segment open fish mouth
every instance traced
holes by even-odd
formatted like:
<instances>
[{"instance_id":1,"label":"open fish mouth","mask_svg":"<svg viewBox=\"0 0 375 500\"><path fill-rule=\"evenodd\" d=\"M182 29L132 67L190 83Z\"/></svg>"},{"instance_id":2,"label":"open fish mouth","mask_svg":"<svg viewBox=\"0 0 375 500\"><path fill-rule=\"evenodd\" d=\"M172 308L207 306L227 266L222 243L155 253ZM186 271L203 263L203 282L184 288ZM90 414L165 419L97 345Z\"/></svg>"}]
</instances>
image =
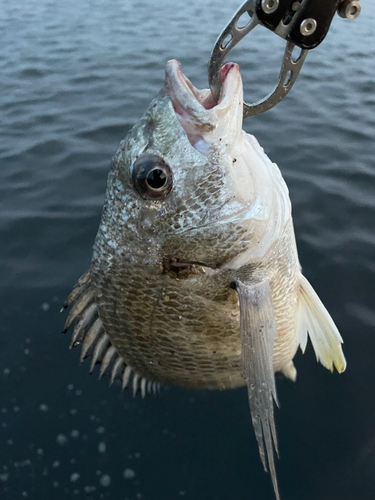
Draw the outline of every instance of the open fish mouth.
<instances>
[{"instance_id":1,"label":"open fish mouth","mask_svg":"<svg viewBox=\"0 0 375 500\"><path fill-rule=\"evenodd\" d=\"M227 63L221 68L220 77L222 85L219 99L216 101L213 97L210 89L206 89L200 90L193 86L189 79L182 73L179 62L175 60L171 60L167 63L165 88L171 99L176 114L180 122L184 128L188 136L198 133L209 133L216 129L220 119L224 117L233 106L235 100L238 100L242 108L242 82L239 67L236 63Z\"/></svg>"}]
</instances>

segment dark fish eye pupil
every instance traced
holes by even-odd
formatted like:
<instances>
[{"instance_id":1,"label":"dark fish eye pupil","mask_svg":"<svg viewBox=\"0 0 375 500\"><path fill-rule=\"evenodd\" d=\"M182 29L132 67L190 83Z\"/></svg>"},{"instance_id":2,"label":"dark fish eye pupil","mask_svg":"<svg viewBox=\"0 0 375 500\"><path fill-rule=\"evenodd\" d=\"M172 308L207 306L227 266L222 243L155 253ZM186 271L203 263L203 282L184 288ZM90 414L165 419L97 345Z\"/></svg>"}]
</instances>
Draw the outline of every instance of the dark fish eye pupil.
<instances>
[{"instance_id":1,"label":"dark fish eye pupil","mask_svg":"<svg viewBox=\"0 0 375 500\"><path fill-rule=\"evenodd\" d=\"M157 168L149 172L146 179L148 185L153 189L160 189L166 185L167 179L165 174L163 170Z\"/></svg>"},{"instance_id":2,"label":"dark fish eye pupil","mask_svg":"<svg viewBox=\"0 0 375 500\"><path fill-rule=\"evenodd\" d=\"M137 157L132 166L132 179L134 187L142 198L156 201L157 200L163 200L168 196L172 189L173 185L173 175L170 167L160 155L152 153L143 153Z\"/></svg>"}]
</instances>

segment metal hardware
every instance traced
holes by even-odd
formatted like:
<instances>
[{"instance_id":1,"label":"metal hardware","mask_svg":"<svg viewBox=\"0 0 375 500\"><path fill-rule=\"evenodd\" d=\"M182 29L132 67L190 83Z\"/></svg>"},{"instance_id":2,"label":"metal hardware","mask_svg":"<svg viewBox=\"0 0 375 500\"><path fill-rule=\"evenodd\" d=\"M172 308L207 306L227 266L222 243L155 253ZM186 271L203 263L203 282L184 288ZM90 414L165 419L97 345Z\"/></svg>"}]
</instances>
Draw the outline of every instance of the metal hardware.
<instances>
[{"instance_id":1,"label":"metal hardware","mask_svg":"<svg viewBox=\"0 0 375 500\"><path fill-rule=\"evenodd\" d=\"M267 13L265 14L270 14L276 11L279 6L279 0L263 0L261 5L263 12Z\"/></svg>"},{"instance_id":2,"label":"metal hardware","mask_svg":"<svg viewBox=\"0 0 375 500\"><path fill-rule=\"evenodd\" d=\"M293 59L292 54L295 46L292 42L288 42L284 55L281 69L279 77L279 81L274 90L263 99L254 104L248 104L244 102L244 107L243 118L257 115L269 110L276 105L288 94L295 82L308 52L307 50L301 50L299 57L295 60Z\"/></svg>"},{"instance_id":3,"label":"metal hardware","mask_svg":"<svg viewBox=\"0 0 375 500\"><path fill-rule=\"evenodd\" d=\"M248 0L243 4L235 14L226 27L222 32L216 42L209 61L208 74L209 85L213 96L215 100L218 100L220 93L221 86L220 77L220 69L223 65L226 57L230 50L252 30L259 24L258 18L255 14L255 0ZM240 18L246 11L251 18L248 24L242 28L238 28L238 22Z\"/></svg>"},{"instance_id":4,"label":"metal hardware","mask_svg":"<svg viewBox=\"0 0 375 500\"><path fill-rule=\"evenodd\" d=\"M224 63L226 56L235 45L259 24L258 18L255 12L255 3L259 0L247 0L239 9L235 14L221 34L216 42L209 62L208 75L209 83L212 94L215 100L219 100L221 86L220 77L220 70ZM292 53L296 45L288 41L284 55L278 83L273 91L260 101L253 104L248 104L244 101L244 118L262 113L270 109L281 101L288 93L296 80L307 54L308 50L301 50L298 58L292 59ZM250 17L249 22L242 28L238 28L238 21L246 11Z\"/></svg>"},{"instance_id":5,"label":"metal hardware","mask_svg":"<svg viewBox=\"0 0 375 500\"><path fill-rule=\"evenodd\" d=\"M288 42L284 55L278 83L273 91L259 102L252 104L244 104L244 118L256 115L270 109L281 101L288 93L296 80L305 59L308 51L320 44L327 34L333 17L337 10L341 17L352 19L357 18L361 10L358 0L247 0L238 10L223 31L216 42L209 61L208 74L210 89L215 100L219 99L221 87L220 70L230 50L259 24L273 31ZM240 17L247 12L249 19L248 23L244 26L239 25ZM297 45L301 50L299 57L293 60L292 52Z\"/></svg>"},{"instance_id":6,"label":"metal hardware","mask_svg":"<svg viewBox=\"0 0 375 500\"><path fill-rule=\"evenodd\" d=\"M303 21L300 26L300 33L304 36L309 36L313 34L316 30L317 26L317 24L316 20L312 18L308 18Z\"/></svg>"},{"instance_id":7,"label":"metal hardware","mask_svg":"<svg viewBox=\"0 0 375 500\"><path fill-rule=\"evenodd\" d=\"M352 19L356 19L359 15L361 11L361 6L359 2L360 1L352 0L345 0L339 5L338 12L339 16L343 18Z\"/></svg>"},{"instance_id":8,"label":"metal hardware","mask_svg":"<svg viewBox=\"0 0 375 500\"><path fill-rule=\"evenodd\" d=\"M310 49L314 48L322 42L328 31L332 20L337 10L339 5L344 0L279 0L279 8L272 14L267 14L263 11L261 0L256 0L256 13L260 23L283 38L291 42L304 49ZM304 29L301 31L301 24L308 19L312 19L316 21L316 27L314 31L310 30L306 33Z\"/></svg>"}]
</instances>

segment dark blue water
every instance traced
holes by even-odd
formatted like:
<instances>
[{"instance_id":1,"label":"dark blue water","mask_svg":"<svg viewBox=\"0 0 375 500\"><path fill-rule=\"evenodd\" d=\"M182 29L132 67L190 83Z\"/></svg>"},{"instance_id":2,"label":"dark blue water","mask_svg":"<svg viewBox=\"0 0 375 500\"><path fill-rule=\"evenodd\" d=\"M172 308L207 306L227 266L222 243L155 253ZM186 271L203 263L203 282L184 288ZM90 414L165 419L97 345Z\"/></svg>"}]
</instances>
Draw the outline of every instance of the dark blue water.
<instances>
[{"instance_id":1,"label":"dark blue water","mask_svg":"<svg viewBox=\"0 0 375 500\"><path fill-rule=\"evenodd\" d=\"M250 420L246 389L226 392L189 392L177 389L164 390L160 398L133 399L130 393L88 374L88 361L79 367L79 350L68 351L69 339L60 334L64 319L58 312L73 283L89 266L93 241L99 221L110 157L121 140L162 85L165 62L172 57L181 61L183 70L199 88L207 86L206 64L217 34L239 5L239 1L180 1L27 0L23 2L0 0L0 293L0 496L1 500L35 499L190 500L273 499L270 477L262 471ZM296 359L299 380L294 384L279 378L277 384L281 409L276 412L281 457L277 464L282 500L366 500L375 498L375 314L374 310L375 280L375 10L372 0L362 0L363 12L355 22L336 18L325 42L310 54L291 95L272 111L245 122L246 130L256 135L270 157L278 163L290 188L300 258L306 274L330 311L344 338L348 369L343 375L332 374L316 363L311 347ZM241 67L247 100L252 101L268 93L277 77L284 43L260 27L230 55Z\"/></svg>"}]
</instances>

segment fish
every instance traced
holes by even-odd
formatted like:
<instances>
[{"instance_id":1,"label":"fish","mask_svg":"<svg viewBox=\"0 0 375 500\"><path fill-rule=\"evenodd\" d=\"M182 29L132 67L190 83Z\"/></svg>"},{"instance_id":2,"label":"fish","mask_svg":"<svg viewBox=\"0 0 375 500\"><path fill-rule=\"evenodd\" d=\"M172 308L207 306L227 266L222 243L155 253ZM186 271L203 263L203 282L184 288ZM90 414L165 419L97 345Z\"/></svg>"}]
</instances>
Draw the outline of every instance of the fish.
<instances>
[{"instance_id":1,"label":"fish","mask_svg":"<svg viewBox=\"0 0 375 500\"><path fill-rule=\"evenodd\" d=\"M198 90L182 72L176 59L167 63L164 87L121 143L111 162L102 216L94 244L91 267L78 281L63 307L71 307L63 332L75 323L70 346L82 345L81 360L91 356L91 371L100 363L99 378L108 373L112 382L120 378L123 388L132 387L133 392L156 394L162 385L175 385L190 389L229 389L246 385L252 421L263 467L270 472L276 497L280 499L275 467L275 455L278 451L273 405L278 404L274 372L280 372L295 382L297 373L293 360L299 345L303 353L310 338L318 361L329 370L345 371L346 362L342 349L342 338L330 315L303 274L298 257L288 189L279 169L268 157L256 139L242 130L243 114L243 92L241 75L237 63L228 63L220 70L221 94L216 102L209 89Z\"/></svg>"}]
</instances>

